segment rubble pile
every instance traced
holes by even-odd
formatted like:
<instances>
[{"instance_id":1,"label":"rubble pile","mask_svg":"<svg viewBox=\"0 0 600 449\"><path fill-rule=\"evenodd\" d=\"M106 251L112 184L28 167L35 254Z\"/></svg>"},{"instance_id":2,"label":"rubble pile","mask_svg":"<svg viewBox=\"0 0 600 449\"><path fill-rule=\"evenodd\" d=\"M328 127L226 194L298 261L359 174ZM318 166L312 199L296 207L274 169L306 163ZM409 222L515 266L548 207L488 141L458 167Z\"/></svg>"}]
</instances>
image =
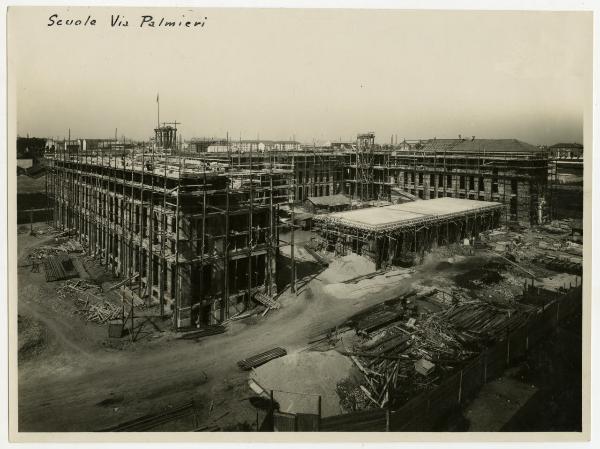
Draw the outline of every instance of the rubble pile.
<instances>
[{"instance_id":1,"label":"rubble pile","mask_svg":"<svg viewBox=\"0 0 600 449\"><path fill-rule=\"evenodd\" d=\"M352 385L348 382L338 386L338 393L347 411L353 411L366 400L368 408L399 407L417 394L437 387L442 381L478 354L488 345L504 337L506 333L522 325L529 315L530 306L500 306L482 301L472 300L452 305L440 311L420 318L409 317L398 311L394 318L389 311L384 320L381 310L374 310L371 314L347 322L364 337L355 342L353 349L344 351L353 361L362 375L362 380Z\"/></svg>"},{"instance_id":2,"label":"rubble pile","mask_svg":"<svg viewBox=\"0 0 600 449\"><path fill-rule=\"evenodd\" d=\"M118 305L111 302L107 299L99 296L102 292L102 287L94 283L83 280L67 280L64 285L57 290L57 295L62 299L69 299L73 301L76 307L75 313L83 316L88 321L103 324L113 319L121 317L123 312L122 305Z\"/></svg>"}]
</instances>

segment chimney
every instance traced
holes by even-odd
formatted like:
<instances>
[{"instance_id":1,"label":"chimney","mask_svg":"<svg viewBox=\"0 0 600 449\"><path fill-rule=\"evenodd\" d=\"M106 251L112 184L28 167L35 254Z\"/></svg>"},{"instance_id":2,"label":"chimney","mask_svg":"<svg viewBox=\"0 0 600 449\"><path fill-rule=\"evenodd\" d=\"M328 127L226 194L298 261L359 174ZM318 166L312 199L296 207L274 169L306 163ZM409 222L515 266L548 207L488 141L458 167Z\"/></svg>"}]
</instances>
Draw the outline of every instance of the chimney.
<instances>
[{"instance_id":1,"label":"chimney","mask_svg":"<svg viewBox=\"0 0 600 449\"><path fill-rule=\"evenodd\" d=\"M472 141L476 140L475 139L475 136L472 136Z\"/></svg>"},{"instance_id":2,"label":"chimney","mask_svg":"<svg viewBox=\"0 0 600 449\"><path fill-rule=\"evenodd\" d=\"M462 136L460 133L458 136L459 137L457 138L462 140Z\"/></svg>"}]
</instances>

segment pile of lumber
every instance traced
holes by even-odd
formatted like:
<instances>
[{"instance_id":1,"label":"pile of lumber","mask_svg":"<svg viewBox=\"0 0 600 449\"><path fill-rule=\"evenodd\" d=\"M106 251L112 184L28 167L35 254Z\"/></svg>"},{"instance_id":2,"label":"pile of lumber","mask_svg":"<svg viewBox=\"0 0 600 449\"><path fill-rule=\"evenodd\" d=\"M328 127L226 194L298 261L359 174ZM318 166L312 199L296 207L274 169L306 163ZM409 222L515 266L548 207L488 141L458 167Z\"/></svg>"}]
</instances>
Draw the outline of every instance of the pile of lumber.
<instances>
[{"instance_id":1,"label":"pile of lumber","mask_svg":"<svg viewBox=\"0 0 600 449\"><path fill-rule=\"evenodd\" d=\"M75 240L68 240L56 247L57 250L69 253L74 253L72 252L80 253L84 251L82 244Z\"/></svg>"},{"instance_id":2,"label":"pile of lumber","mask_svg":"<svg viewBox=\"0 0 600 449\"><path fill-rule=\"evenodd\" d=\"M582 263L575 262L570 260L557 257L548 256L544 256L538 259L538 263L553 271L579 275L583 274L582 273Z\"/></svg>"},{"instance_id":3,"label":"pile of lumber","mask_svg":"<svg viewBox=\"0 0 600 449\"><path fill-rule=\"evenodd\" d=\"M386 325L400 320L404 315L404 311L403 309L399 311L389 310L381 310L374 313L357 321L354 327L358 333L368 333L378 329Z\"/></svg>"},{"instance_id":4,"label":"pile of lumber","mask_svg":"<svg viewBox=\"0 0 600 449\"><path fill-rule=\"evenodd\" d=\"M500 308L491 304L483 302L471 304L462 304L457 306L453 306L442 312L439 315L443 320L452 325L457 332L457 338L464 342L470 342L478 340L485 340L502 338L505 334L520 326L527 318L527 314L521 312L521 310L516 308Z\"/></svg>"},{"instance_id":5,"label":"pile of lumber","mask_svg":"<svg viewBox=\"0 0 600 449\"><path fill-rule=\"evenodd\" d=\"M87 292L98 293L102 292L102 287L99 285L84 279L79 279L75 280L67 280L62 287L59 288L58 291L64 293L68 290L78 292Z\"/></svg>"},{"instance_id":6,"label":"pile of lumber","mask_svg":"<svg viewBox=\"0 0 600 449\"><path fill-rule=\"evenodd\" d=\"M48 282L73 278L80 276L70 257L65 254L58 254L56 255L46 257L43 262L46 280Z\"/></svg>"},{"instance_id":7,"label":"pile of lumber","mask_svg":"<svg viewBox=\"0 0 600 449\"><path fill-rule=\"evenodd\" d=\"M351 350L342 351L351 358L362 374L362 380L350 394L359 394L374 407L399 406L418 393L435 388L446 377L475 356L490 339L497 340L505 337L506 333L522 325L529 315L519 306L502 308L486 302L471 301L426 316L420 319L406 319L399 310L394 314L394 309L374 309L368 314L354 318L354 326L365 338L361 341L357 341Z\"/></svg>"},{"instance_id":8,"label":"pile of lumber","mask_svg":"<svg viewBox=\"0 0 600 449\"><path fill-rule=\"evenodd\" d=\"M257 367L262 365L274 359L287 355L287 352L284 348L277 347L270 350L239 361L238 360L237 364L240 368L244 370L250 370Z\"/></svg>"},{"instance_id":9,"label":"pile of lumber","mask_svg":"<svg viewBox=\"0 0 600 449\"><path fill-rule=\"evenodd\" d=\"M99 430L102 432L137 432L148 431L152 429L187 416L194 415L195 411L195 406L192 400L188 403L177 406L156 414L145 415L129 421L121 423L115 426L105 429ZM212 429L207 429L207 431L212 431Z\"/></svg>"},{"instance_id":10,"label":"pile of lumber","mask_svg":"<svg viewBox=\"0 0 600 449\"><path fill-rule=\"evenodd\" d=\"M257 292L253 297L255 300L270 309L278 309L280 308L280 304L261 292Z\"/></svg>"},{"instance_id":11,"label":"pile of lumber","mask_svg":"<svg viewBox=\"0 0 600 449\"><path fill-rule=\"evenodd\" d=\"M75 301L77 308L78 306L77 313L81 314L86 320L100 324L104 324L114 319L121 317L123 313L122 307L106 301L100 304L93 304L87 298L77 297Z\"/></svg>"},{"instance_id":12,"label":"pile of lumber","mask_svg":"<svg viewBox=\"0 0 600 449\"><path fill-rule=\"evenodd\" d=\"M102 292L102 287L85 280L80 279L78 280L68 280L62 287L57 290L57 295L62 299L71 298L75 304L76 308L75 313L82 315L86 320L102 324L122 316L122 306L110 302L104 298L96 295Z\"/></svg>"},{"instance_id":13,"label":"pile of lumber","mask_svg":"<svg viewBox=\"0 0 600 449\"><path fill-rule=\"evenodd\" d=\"M357 276L353 278L343 281L343 283L348 284L352 283L354 284L366 279L370 279L385 273L388 269L382 269L377 271L362 275Z\"/></svg>"}]
</instances>

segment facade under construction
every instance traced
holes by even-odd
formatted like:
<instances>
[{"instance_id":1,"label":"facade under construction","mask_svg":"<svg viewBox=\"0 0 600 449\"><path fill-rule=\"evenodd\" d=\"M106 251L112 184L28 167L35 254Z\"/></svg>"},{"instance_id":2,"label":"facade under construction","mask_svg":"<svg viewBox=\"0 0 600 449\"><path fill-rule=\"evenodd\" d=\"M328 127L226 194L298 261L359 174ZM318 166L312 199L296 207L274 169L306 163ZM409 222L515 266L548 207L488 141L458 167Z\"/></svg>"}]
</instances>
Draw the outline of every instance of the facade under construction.
<instances>
[{"instance_id":1,"label":"facade under construction","mask_svg":"<svg viewBox=\"0 0 600 449\"><path fill-rule=\"evenodd\" d=\"M362 200L383 199L394 202L396 198L409 196L415 199L431 199L445 197L500 202L505 205L503 220L527 225L541 223L546 219L549 203L547 198L548 154L534 146L515 139L460 139L432 139L415 143L402 148L390 147L384 148L374 145L372 140L358 139L356 151L347 153L344 163L344 192Z\"/></svg>"},{"instance_id":2,"label":"facade under construction","mask_svg":"<svg viewBox=\"0 0 600 449\"><path fill-rule=\"evenodd\" d=\"M351 251L371 257L379 265L410 263L420 254L434 246L476 236L481 231L496 227L500 221L511 221L526 225L542 222L546 217L548 157L535 147L513 139L436 139L391 145L376 145L374 133L360 134L354 144L328 148L306 147L289 151L233 151L227 140L223 151L186 152L178 145L176 123L157 126L155 144L126 148L122 145L90 147L57 145L47 152L47 196L53 203L55 224L73 232L89 250L126 281L126 294L160 305L161 314L171 315L177 327L220 322L247 309L252 300L269 306L276 295L279 247L291 243L280 240L280 228L288 231L293 220L280 220L279 205L303 204L310 198L344 195L363 205L377 202L380 207L316 216L314 221L328 248L338 253Z\"/></svg>"},{"instance_id":3,"label":"facade under construction","mask_svg":"<svg viewBox=\"0 0 600 449\"><path fill-rule=\"evenodd\" d=\"M358 134L355 142L343 146L331 144L327 147L305 147L299 151L256 152L251 156L257 160L267 159L290 165L294 171L294 200L300 204L310 197L317 197L343 194L360 201L382 200L394 203L420 199L426 200L445 197L504 203L503 221L517 223L527 226L544 222L549 216L552 190L548 186L549 166L548 153L540 148L515 139L434 139L414 141L390 145L376 145L374 132ZM227 157L227 152L211 153L214 158ZM239 153L236 157L248 159L251 153Z\"/></svg>"},{"instance_id":4,"label":"facade under construction","mask_svg":"<svg viewBox=\"0 0 600 449\"><path fill-rule=\"evenodd\" d=\"M498 228L504 207L499 203L449 198L441 198L428 201L419 200L409 203L339 212L315 217L318 228L328 248L341 256L349 251L367 256L375 262L377 268L393 265L412 265L428 251L435 247L477 238L480 232Z\"/></svg>"},{"instance_id":5,"label":"facade under construction","mask_svg":"<svg viewBox=\"0 0 600 449\"><path fill-rule=\"evenodd\" d=\"M107 151L86 153L59 151L46 155L48 165L47 194L53 200L55 225L72 231L84 243L90 253L98 257L117 274L128 280L124 284L127 295L160 305L161 314L171 315L176 327L219 322L243 311L253 299L266 302L277 292L276 278L280 223L277 219L278 205L288 203L292 170L282 164L250 158L247 165L226 160L211 162L199 157L193 158L153 149L137 152ZM165 138L172 143L175 138L169 135Z\"/></svg>"}]
</instances>

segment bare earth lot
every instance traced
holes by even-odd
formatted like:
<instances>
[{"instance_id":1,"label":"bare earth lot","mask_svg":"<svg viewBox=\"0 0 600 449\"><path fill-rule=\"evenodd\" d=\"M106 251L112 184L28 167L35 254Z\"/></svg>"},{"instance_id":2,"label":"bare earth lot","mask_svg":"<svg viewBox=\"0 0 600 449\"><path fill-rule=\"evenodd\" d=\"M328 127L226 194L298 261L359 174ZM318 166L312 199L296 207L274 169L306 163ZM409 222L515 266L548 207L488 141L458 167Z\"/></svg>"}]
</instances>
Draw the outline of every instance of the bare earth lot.
<instances>
[{"instance_id":1,"label":"bare earth lot","mask_svg":"<svg viewBox=\"0 0 600 449\"><path fill-rule=\"evenodd\" d=\"M352 284L342 284L343 280L373 272L374 265L362 258L352 255L333 261L327 269L317 268L310 255L299 248L296 253L299 275L299 293L295 295L286 290L279 299L281 309L229 323L225 333L204 338L199 341L177 339L178 335L170 330L170 321L151 316L153 325L133 343L126 337L119 340L107 339L107 326L89 322L75 312L73 301L59 297L56 292L64 282L46 282L43 268L33 273L25 256L33 249L53 241L49 235L32 236L25 232L18 234L19 267L18 271L19 357L19 431L97 431L147 414L165 411L192 399L201 407L198 426L217 425L223 430L256 430L257 411L247 400L255 394L248 385L249 373L238 369L236 361L278 346L287 349L291 361L311 359L297 352L307 349L312 338L342 323L349 317L371 306L396 297L410 290L428 288L432 284L450 291L478 279L471 279L491 258L482 253L470 255L470 250L451 250L440 248L435 256L430 256L408 276L391 272ZM534 420L539 407L548 408L554 386L545 385L543 380L523 376L524 369L515 369L513 375L489 384L465 412L460 430L516 430L518 417ZM522 287L521 281L506 271L503 280L481 291L490 300L501 299L508 292L518 292ZM295 379L277 379L277 389L302 388L302 380ZM327 394L324 386L332 383L324 373L321 380L312 381L319 394ZM336 399L327 398L328 413L335 413ZM107 272L104 276L107 284L119 282ZM160 430L193 430L188 428L169 427ZM524 407L533 396L536 402ZM269 379L268 370L261 378ZM291 373L299 368L290 366Z\"/></svg>"}]
</instances>

